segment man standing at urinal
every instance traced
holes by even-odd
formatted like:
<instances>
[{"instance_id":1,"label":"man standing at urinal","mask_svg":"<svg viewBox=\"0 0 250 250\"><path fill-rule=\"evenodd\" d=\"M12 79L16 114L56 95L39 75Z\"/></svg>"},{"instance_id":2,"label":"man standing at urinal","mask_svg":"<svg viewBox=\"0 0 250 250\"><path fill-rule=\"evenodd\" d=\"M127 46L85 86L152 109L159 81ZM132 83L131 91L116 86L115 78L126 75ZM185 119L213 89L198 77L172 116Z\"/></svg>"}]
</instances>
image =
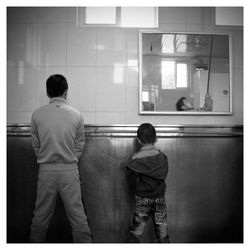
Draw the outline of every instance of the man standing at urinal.
<instances>
[{"instance_id":1,"label":"man standing at urinal","mask_svg":"<svg viewBox=\"0 0 250 250\"><path fill-rule=\"evenodd\" d=\"M36 202L32 221L30 237L30 242L45 242L48 227L55 208L58 192L62 199L66 213L71 225L74 242L84 242L88 243L92 242L92 236L88 224L82 201L80 179L77 163L83 151L85 140L85 136L83 122L80 112L67 105L66 101L68 88L68 84L65 76L58 75L52 75L47 79L46 86L47 94L50 99L49 104L39 108L32 114L31 123L31 128L32 144L36 155L39 168Z\"/></svg>"}]
</instances>

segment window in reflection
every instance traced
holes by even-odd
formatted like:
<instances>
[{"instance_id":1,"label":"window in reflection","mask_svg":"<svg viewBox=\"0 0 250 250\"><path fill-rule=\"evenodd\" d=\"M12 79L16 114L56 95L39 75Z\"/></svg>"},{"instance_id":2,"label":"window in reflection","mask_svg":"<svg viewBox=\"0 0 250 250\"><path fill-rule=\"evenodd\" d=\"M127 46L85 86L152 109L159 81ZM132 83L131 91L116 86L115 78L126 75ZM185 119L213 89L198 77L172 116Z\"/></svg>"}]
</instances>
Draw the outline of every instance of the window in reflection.
<instances>
[{"instance_id":1,"label":"window in reflection","mask_svg":"<svg viewBox=\"0 0 250 250\"><path fill-rule=\"evenodd\" d=\"M187 51L187 37L188 36L184 35L180 34L182 35L176 35L176 40L175 38L176 43L175 48L176 46L176 50L177 54L179 52L183 52L183 53Z\"/></svg>"},{"instance_id":2,"label":"window in reflection","mask_svg":"<svg viewBox=\"0 0 250 250\"><path fill-rule=\"evenodd\" d=\"M188 67L187 63L178 62L174 61L164 60L161 63L162 83L162 89L170 89L183 88L187 88L188 86Z\"/></svg>"},{"instance_id":3,"label":"window in reflection","mask_svg":"<svg viewBox=\"0 0 250 250\"><path fill-rule=\"evenodd\" d=\"M177 63L177 85L176 83L177 88L183 87L182 88L188 87L188 79L187 75L188 77L187 64L185 63Z\"/></svg>"},{"instance_id":4,"label":"window in reflection","mask_svg":"<svg viewBox=\"0 0 250 250\"><path fill-rule=\"evenodd\" d=\"M175 36L171 34L170 35L168 34L163 34L162 37L162 53L174 53L174 46Z\"/></svg>"},{"instance_id":5,"label":"window in reflection","mask_svg":"<svg viewBox=\"0 0 250 250\"><path fill-rule=\"evenodd\" d=\"M143 91L142 94L142 101L144 102L148 102L149 100L149 95L148 91Z\"/></svg>"},{"instance_id":6,"label":"window in reflection","mask_svg":"<svg viewBox=\"0 0 250 250\"><path fill-rule=\"evenodd\" d=\"M162 61L161 65L162 67L162 89L175 89L175 62L173 61Z\"/></svg>"}]
</instances>

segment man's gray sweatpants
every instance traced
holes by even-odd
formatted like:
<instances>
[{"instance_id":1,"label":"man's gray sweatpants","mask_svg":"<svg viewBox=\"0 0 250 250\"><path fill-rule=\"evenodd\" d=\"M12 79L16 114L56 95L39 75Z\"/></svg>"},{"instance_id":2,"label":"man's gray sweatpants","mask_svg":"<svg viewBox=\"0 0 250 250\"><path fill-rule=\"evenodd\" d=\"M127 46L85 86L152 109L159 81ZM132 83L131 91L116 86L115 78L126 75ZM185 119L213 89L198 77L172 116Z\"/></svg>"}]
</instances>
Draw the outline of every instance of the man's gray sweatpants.
<instances>
[{"instance_id":1,"label":"man's gray sweatpants","mask_svg":"<svg viewBox=\"0 0 250 250\"><path fill-rule=\"evenodd\" d=\"M85 213L82 201L80 180L79 173L77 165L75 169L65 170L43 170L39 170L37 189L37 194L35 207L34 212L34 216L32 220L31 230L30 237L30 242L45 242L46 235L49 224L52 216L54 212L58 193L59 193L62 199L66 213L71 225L73 237L73 242L83 242L88 243L92 242L92 237L91 232L88 225L87 217ZM61 167L56 164L58 169Z\"/></svg>"}]
</instances>

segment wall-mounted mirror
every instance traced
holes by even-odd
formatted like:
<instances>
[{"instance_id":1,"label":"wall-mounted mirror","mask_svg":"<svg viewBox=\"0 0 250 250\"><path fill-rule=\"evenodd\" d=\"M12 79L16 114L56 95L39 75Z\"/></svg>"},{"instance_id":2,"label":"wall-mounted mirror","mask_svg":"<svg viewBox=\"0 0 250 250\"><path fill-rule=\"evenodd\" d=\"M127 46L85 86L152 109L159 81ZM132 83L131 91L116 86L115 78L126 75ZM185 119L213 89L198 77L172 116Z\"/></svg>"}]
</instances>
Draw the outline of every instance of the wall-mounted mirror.
<instances>
[{"instance_id":1,"label":"wall-mounted mirror","mask_svg":"<svg viewBox=\"0 0 250 250\"><path fill-rule=\"evenodd\" d=\"M139 32L140 58L140 81L139 106L140 114L190 114L194 115L199 114L216 114L227 115L232 113L232 90L231 86L232 82L231 43L231 36L227 35L187 33L169 33L146 31Z\"/></svg>"}]
</instances>

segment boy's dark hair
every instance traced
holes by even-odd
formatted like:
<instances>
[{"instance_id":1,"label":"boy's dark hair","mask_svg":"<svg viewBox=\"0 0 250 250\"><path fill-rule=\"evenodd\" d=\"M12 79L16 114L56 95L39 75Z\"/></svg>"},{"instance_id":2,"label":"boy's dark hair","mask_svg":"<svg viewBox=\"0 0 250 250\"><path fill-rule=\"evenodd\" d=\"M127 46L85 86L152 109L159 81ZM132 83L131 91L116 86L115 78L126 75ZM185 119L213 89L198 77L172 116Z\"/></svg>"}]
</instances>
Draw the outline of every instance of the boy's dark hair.
<instances>
[{"instance_id":1,"label":"boy's dark hair","mask_svg":"<svg viewBox=\"0 0 250 250\"><path fill-rule=\"evenodd\" d=\"M187 97L181 97L176 103L176 107L177 111L181 111L185 110L181 107L184 106L184 104L183 100L187 99L185 98Z\"/></svg>"},{"instance_id":2,"label":"boy's dark hair","mask_svg":"<svg viewBox=\"0 0 250 250\"><path fill-rule=\"evenodd\" d=\"M67 88L68 90L68 84L66 79L63 75L57 74L53 74L55 75L52 75L47 79L46 84L47 94L49 98L57 97L62 96L62 95Z\"/></svg>"},{"instance_id":3,"label":"boy's dark hair","mask_svg":"<svg viewBox=\"0 0 250 250\"><path fill-rule=\"evenodd\" d=\"M150 143L154 143L156 140L156 131L153 125L149 123L144 123L140 125L137 131L137 136L140 141L146 144Z\"/></svg>"}]
</instances>

